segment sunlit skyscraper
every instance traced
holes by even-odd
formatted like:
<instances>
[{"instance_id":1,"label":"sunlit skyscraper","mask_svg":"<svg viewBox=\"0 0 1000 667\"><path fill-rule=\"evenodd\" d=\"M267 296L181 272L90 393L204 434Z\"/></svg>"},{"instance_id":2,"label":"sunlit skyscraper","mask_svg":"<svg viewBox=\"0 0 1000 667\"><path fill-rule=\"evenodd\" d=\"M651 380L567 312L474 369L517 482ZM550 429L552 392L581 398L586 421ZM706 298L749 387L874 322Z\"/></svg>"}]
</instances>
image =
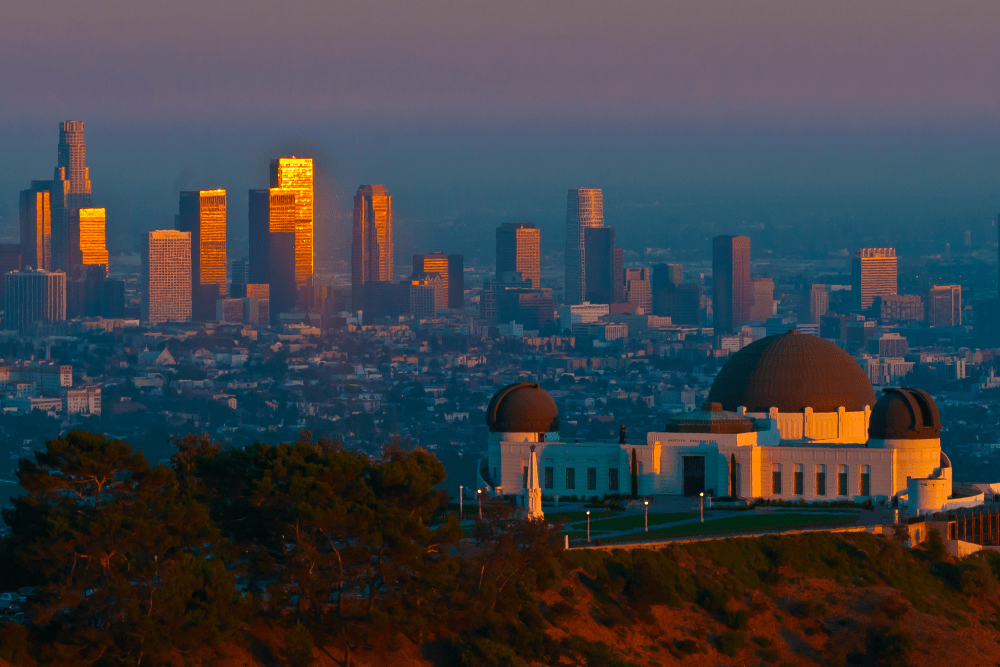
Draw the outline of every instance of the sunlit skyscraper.
<instances>
[{"instance_id":1,"label":"sunlit skyscraper","mask_svg":"<svg viewBox=\"0 0 1000 667\"><path fill-rule=\"evenodd\" d=\"M297 303L295 249L297 213L296 201L297 191L281 188L249 190L249 284L269 284L269 309L274 316L292 309Z\"/></svg>"},{"instance_id":2,"label":"sunlit skyscraper","mask_svg":"<svg viewBox=\"0 0 1000 667\"><path fill-rule=\"evenodd\" d=\"M143 321L153 323L190 321L192 316L191 278L191 233L177 230L158 230L148 232L144 239L142 250L142 285L143 289L141 315Z\"/></svg>"},{"instance_id":3,"label":"sunlit skyscraper","mask_svg":"<svg viewBox=\"0 0 1000 667\"><path fill-rule=\"evenodd\" d=\"M295 192L294 252L295 256L295 281L298 288L307 285L312 277L314 269L314 177L313 160L309 158L291 157L273 159L270 166L270 183L271 187Z\"/></svg>"},{"instance_id":4,"label":"sunlit skyscraper","mask_svg":"<svg viewBox=\"0 0 1000 667\"><path fill-rule=\"evenodd\" d=\"M498 281L505 273L519 272L524 280L530 280L534 289L541 288L540 277L540 231L532 222L507 222L496 229L496 277Z\"/></svg>"},{"instance_id":5,"label":"sunlit skyscraper","mask_svg":"<svg viewBox=\"0 0 1000 667\"><path fill-rule=\"evenodd\" d=\"M78 271L77 267L99 266L103 265L106 276L109 256L106 244L106 210L102 208L81 208L70 210L70 241L68 262L71 271Z\"/></svg>"},{"instance_id":6,"label":"sunlit skyscraper","mask_svg":"<svg viewBox=\"0 0 1000 667\"><path fill-rule=\"evenodd\" d=\"M50 270L52 265L51 246L51 181L33 181L30 189L20 191L20 240L22 265L41 270Z\"/></svg>"},{"instance_id":7,"label":"sunlit skyscraper","mask_svg":"<svg viewBox=\"0 0 1000 667\"><path fill-rule=\"evenodd\" d=\"M574 305L583 303L586 293L585 229L604 226L603 203L602 190L593 188L569 189L568 197L566 231L565 274L566 304Z\"/></svg>"},{"instance_id":8,"label":"sunlit skyscraper","mask_svg":"<svg viewBox=\"0 0 1000 667\"><path fill-rule=\"evenodd\" d=\"M361 185L357 191L354 200L352 231L352 289L355 309L361 308L364 285L368 283L384 282L391 283L395 280L391 198L385 185Z\"/></svg>"},{"instance_id":9,"label":"sunlit skyscraper","mask_svg":"<svg viewBox=\"0 0 1000 667\"><path fill-rule=\"evenodd\" d=\"M197 191L184 191L180 193L177 229L191 234L191 255L193 318L198 321L208 321L214 317L216 309L215 301L226 295L226 253L227 199L226 191L222 189Z\"/></svg>"},{"instance_id":10,"label":"sunlit skyscraper","mask_svg":"<svg viewBox=\"0 0 1000 667\"><path fill-rule=\"evenodd\" d=\"M753 302L753 285L751 279L751 246L749 237L724 235L713 238L713 298L714 328L720 332L730 332L749 321Z\"/></svg>"},{"instance_id":11,"label":"sunlit skyscraper","mask_svg":"<svg viewBox=\"0 0 1000 667\"><path fill-rule=\"evenodd\" d=\"M71 261L70 256L77 241L78 231L71 222L72 210L91 207L91 185L89 169L86 165L86 145L84 139L84 122L76 120L69 120L60 123L57 164L51 189L52 251L52 265L56 270L69 271Z\"/></svg>"},{"instance_id":12,"label":"sunlit skyscraper","mask_svg":"<svg viewBox=\"0 0 1000 667\"><path fill-rule=\"evenodd\" d=\"M870 307L875 297L897 295L897 260L894 248L860 248L855 251L852 263L852 291L854 295L855 305L865 310Z\"/></svg>"}]
</instances>

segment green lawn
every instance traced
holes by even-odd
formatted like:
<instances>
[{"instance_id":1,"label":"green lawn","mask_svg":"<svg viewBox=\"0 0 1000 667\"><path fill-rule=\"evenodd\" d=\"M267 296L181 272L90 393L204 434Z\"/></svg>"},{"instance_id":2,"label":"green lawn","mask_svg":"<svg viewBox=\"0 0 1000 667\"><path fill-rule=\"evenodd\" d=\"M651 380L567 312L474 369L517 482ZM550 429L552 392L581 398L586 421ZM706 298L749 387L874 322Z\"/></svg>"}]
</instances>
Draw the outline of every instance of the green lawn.
<instances>
[{"instance_id":1,"label":"green lawn","mask_svg":"<svg viewBox=\"0 0 1000 667\"><path fill-rule=\"evenodd\" d=\"M545 510L545 519L550 522L555 522L561 519L566 519L567 523L574 523L580 521L585 521L587 517L586 511L553 511ZM602 520L605 515L605 510L600 509L598 510L592 510L592 524L598 520ZM612 512L609 516L615 516L617 513Z\"/></svg>"},{"instance_id":2,"label":"green lawn","mask_svg":"<svg viewBox=\"0 0 1000 667\"><path fill-rule=\"evenodd\" d=\"M858 514L843 515L791 514L780 514L739 516L707 521L703 523L685 524L660 528L655 530L607 539L606 542L627 542L639 539L667 538L700 535L752 533L751 532L802 529L807 528L838 527L852 525L857 521Z\"/></svg>"},{"instance_id":3,"label":"green lawn","mask_svg":"<svg viewBox=\"0 0 1000 667\"><path fill-rule=\"evenodd\" d=\"M591 520L591 529L606 531L629 530L644 527L644 515L640 514L607 519ZM650 513L649 518L649 525L655 525L697 518L699 514L695 512L688 513ZM577 528L585 527L585 523L573 526Z\"/></svg>"}]
</instances>

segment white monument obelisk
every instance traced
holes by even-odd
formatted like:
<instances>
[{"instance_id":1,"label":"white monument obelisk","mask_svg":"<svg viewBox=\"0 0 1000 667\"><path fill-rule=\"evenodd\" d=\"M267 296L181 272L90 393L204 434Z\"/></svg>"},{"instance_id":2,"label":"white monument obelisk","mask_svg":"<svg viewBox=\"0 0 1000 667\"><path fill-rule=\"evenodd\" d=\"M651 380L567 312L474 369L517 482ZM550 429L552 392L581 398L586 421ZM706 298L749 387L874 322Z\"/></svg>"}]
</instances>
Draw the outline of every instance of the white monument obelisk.
<instances>
[{"instance_id":1,"label":"white monument obelisk","mask_svg":"<svg viewBox=\"0 0 1000 667\"><path fill-rule=\"evenodd\" d=\"M530 518L543 519L544 515L542 508L542 491L540 487L537 466L537 460L534 446L532 445L529 466L527 487L524 504L527 514Z\"/></svg>"}]
</instances>

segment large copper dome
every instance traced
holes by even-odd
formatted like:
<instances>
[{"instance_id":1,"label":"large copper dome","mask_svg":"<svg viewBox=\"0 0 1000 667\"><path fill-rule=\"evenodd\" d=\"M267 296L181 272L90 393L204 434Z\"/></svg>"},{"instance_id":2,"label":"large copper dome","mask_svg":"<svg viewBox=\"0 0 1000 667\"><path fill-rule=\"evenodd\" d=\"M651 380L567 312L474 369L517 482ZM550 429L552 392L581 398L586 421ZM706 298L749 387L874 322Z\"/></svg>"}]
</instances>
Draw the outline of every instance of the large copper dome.
<instances>
[{"instance_id":1,"label":"large copper dome","mask_svg":"<svg viewBox=\"0 0 1000 667\"><path fill-rule=\"evenodd\" d=\"M707 401L721 403L725 410L734 411L742 405L750 412L761 413L775 407L782 412L801 412L808 406L816 412L836 412L841 405L848 411L861 411L875 404L875 394L869 378L855 359L832 342L818 337L792 332L765 337L745 347L730 358L720 371L710 391Z\"/></svg>"},{"instance_id":2,"label":"large copper dome","mask_svg":"<svg viewBox=\"0 0 1000 667\"><path fill-rule=\"evenodd\" d=\"M490 432L511 433L545 433L559 431L558 409L552 397L536 383L519 383L503 387L493 396L487 410L486 419Z\"/></svg>"}]
</instances>

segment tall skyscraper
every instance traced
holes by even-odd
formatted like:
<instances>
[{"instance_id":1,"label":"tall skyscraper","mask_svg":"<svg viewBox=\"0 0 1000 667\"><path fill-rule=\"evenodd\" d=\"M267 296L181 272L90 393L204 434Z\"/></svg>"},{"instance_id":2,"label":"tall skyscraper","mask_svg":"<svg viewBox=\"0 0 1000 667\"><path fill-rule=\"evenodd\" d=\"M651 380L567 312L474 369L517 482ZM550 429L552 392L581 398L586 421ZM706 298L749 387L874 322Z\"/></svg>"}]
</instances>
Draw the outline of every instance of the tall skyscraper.
<instances>
[{"instance_id":1,"label":"tall skyscraper","mask_svg":"<svg viewBox=\"0 0 1000 667\"><path fill-rule=\"evenodd\" d=\"M295 191L279 188L249 191L249 281L253 284L266 284L270 285L269 311L275 319L280 313L293 309L297 301L295 253L296 195Z\"/></svg>"},{"instance_id":2,"label":"tall skyscraper","mask_svg":"<svg viewBox=\"0 0 1000 667\"><path fill-rule=\"evenodd\" d=\"M758 278L752 280L753 294L753 303L751 307L751 312L749 320L755 322L765 322L774 315L774 281L770 278Z\"/></svg>"},{"instance_id":3,"label":"tall skyscraper","mask_svg":"<svg viewBox=\"0 0 1000 667\"><path fill-rule=\"evenodd\" d=\"M270 170L271 187L294 192L295 196L294 206L295 210L294 226L295 285L299 287L307 285L312 277L314 270L314 179L313 162L311 158L299 158L293 157L272 159Z\"/></svg>"},{"instance_id":4,"label":"tall skyscraper","mask_svg":"<svg viewBox=\"0 0 1000 667\"><path fill-rule=\"evenodd\" d=\"M50 270L52 265L51 228L51 181L33 181L30 189L20 191L20 240L22 260L24 266L42 270Z\"/></svg>"},{"instance_id":5,"label":"tall skyscraper","mask_svg":"<svg viewBox=\"0 0 1000 667\"><path fill-rule=\"evenodd\" d=\"M106 212L104 208L79 208L70 210L70 230L68 254L68 272L72 279L83 273L87 267L103 266L105 277L108 273L109 256L106 244Z\"/></svg>"},{"instance_id":6,"label":"tall skyscraper","mask_svg":"<svg viewBox=\"0 0 1000 667\"><path fill-rule=\"evenodd\" d=\"M361 185L357 191L354 200L352 232L352 291L355 310L363 308L364 284L382 282L393 283L395 275L394 266L391 198L385 185Z\"/></svg>"},{"instance_id":7,"label":"tall skyscraper","mask_svg":"<svg viewBox=\"0 0 1000 667\"><path fill-rule=\"evenodd\" d=\"M585 229L584 253L587 258L585 273L585 281L586 289L584 297L584 301L597 304L614 303L618 302L618 283L623 279L615 272L615 230L611 227L595 227Z\"/></svg>"},{"instance_id":8,"label":"tall skyscraper","mask_svg":"<svg viewBox=\"0 0 1000 667\"><path fill-rule=\"evenodd\" d=\"M142 250L142 283L143 290L141 315L142 321L153 323L190 321L192 316L191 278L191 233L177 230L156 230L145 235Z\"/></svg>"},{"instance_id":9,"label":"tall skyscraper","mask_svg":"<svg viewBox=\"0 0 1000 667\"><path fill-rule=\"evenodd\" d=\"M853 298L856 306L863 310L870 307L874 298L878 296L889 296L897 294L897 260L894 248L860 248L855 251L852 263L852 284Z\"/></svg>"},{"instance_id":10,"label":"tall skyscraper","mask_svg":"<svg viewBox=\"0 0 1000 667\"><path fill-rule=\"evenodd\" d=\"M464 260L464 256L460 254L453 254L448 256L448 282L449 286L448 295L448 309L455 310L463 310L465 303Z\"/></svg>"},{"instance_id":11,"label":"tall skyscraper","mask_svg":"<svg viewBox=\"0 0 1000 667\"><path fill-rule=\"evenodd\" d=\"M249 283L249 261L245 259L231 261L231 271L230 282L234 285L245 285ZM238 299L243 296L237 295Z\"/></svg>"},{"instance_id":12,"label":"tall skyscraper","mask_svg":"<svg viewBox=\"0 0 1000 667\"><path fill-rule=\"evenodd\" d=\"M496 272L495 276L498 280L504 273L513 272L519 272L524 280L530 280L534 289L540 288L540 230L531 222L502 223L496 230Z\"/></svg>"},{"instance_id":13,"label":"tall skyscraper","mask_svg":"<svg viewBox=\"0 0 1000 667\"><path fill-rule=\"evenodd\" d=\"M51 323L66 320L66 275L61 272L50 272L42 270L25 269L4 275L5 329L14 329L23 332L40 323Z\"/></svg>"},{"instance_id":14,"label":"tall skyscraper","mask_svg":"<svg viewBox=\"0 0 1000 667\"><path fill-rule=\"evenodd\" d=\"M177 229L191 234L192 314L195 321L210 321L216 316L216 300L226 295L226 259L227 195L224 189L198 191L181 191L179 198L179 213L177 219Z\"/></svg>"},{"instance_id":15,"label":"tall skyscraper","mask_svg":"<svg viewBox=\"0 0 1000 667\"><path fill-rule=\"evenodd\" d=\"M586 282L585 229L604 226L603 199L602 189L587 188L569 189L567 209L565 265L565 274L566 304L575 305L582 303L586 294Z\"/></svg>"},{"instance_id":16,"label":"tall skyscraper","mask_svg":"<svg viewBox=\"0 0 1000 667\"><path fill-rule=\"evenodd\" d=\"M713 238L713 300L714 326L717 332L730 332L749 320L753 297L751 277L750 240L747 236L732 236L724 235Z\"/></svg>"},{"instance_id":17,"label":"tall skyscraper","mask_svg":"<svg viewBox=\"0 0 1000 667\"><path fill-rule=\"evenodd\" d=\"M66 271L70 269L70 257L78 237L78 230L74 228L71 219L73 210L91 207L91 185L89 169L86 165L86 145L84 139L84 122L75 120L71 120L60 123L57 165L51 187L52 255L52 265L56 270Z\"/></svg>"},{"instance_id":18,"label":"tall skyscraper","mask_svg":"<svg viewBox=\"0 0 1000 667\"><path fill-rule=\"evenodd\" d=\"M624 270L624 277L626 300L627 303L631 303L642 309L640 314L648 315L652 314L652 296L650 274L650 268L628 268Z\"/></svg>"},{"instance_id":19,"label":"tall skyscraper","mask_svg":"<svg viewBox=\"0 0 1000 667\"><path fill-rule=\"evenodd\" d=\"M962 289L960 285L947 285L943 286L930 286L927 303L927 324L932 327L947 326L962 326Z\"/></svg>"}]
</instances>

